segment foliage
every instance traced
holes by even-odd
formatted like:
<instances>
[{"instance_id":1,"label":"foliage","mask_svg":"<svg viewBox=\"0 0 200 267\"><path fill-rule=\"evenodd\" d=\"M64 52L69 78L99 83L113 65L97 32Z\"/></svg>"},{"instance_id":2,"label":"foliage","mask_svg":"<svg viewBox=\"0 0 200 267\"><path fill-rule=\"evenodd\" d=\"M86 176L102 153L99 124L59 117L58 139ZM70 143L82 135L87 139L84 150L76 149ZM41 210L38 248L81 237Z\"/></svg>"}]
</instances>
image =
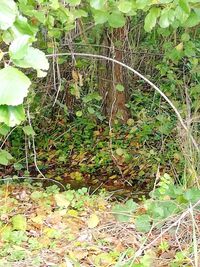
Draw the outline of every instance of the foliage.
<instances>
[{"instance_id":1,"label":"foliage","mask_svg":"<svg viewBox=\"0 0 200 267\"><path fill-rule=\"evenodd\" d=\"M12 182L1 186L0 191L0 199L4 204L0 208L0 248L0 263L10 267L16 264L35 266L40 266L46 262L52 262L56 265L61 267L68 262L77 266L87 266L88 259L96 264L95 266L129 266L140 266L144 267L151 266L155 261L159 261L160 265L167 262L169 266L181 266L188 263L191 256L191 243L187 243L181 251L180 249L180 242L176 243L176 238L172 231L162 236L162 238L140 257L133 261L136 250L139 243L143 243L146 238L146 234L149 223L149 208L145 208L148 201L153 202L153 199L143 201L137 204L130 199L124 205L109 201L108 202L109 194L102 191L97 194L89 195L88 190L84 188L77 190L67 189L62 193L56 185L43 189L40 183L33 183L32 186L29 180L23 183L17 184ZM121 212L127 211L124 222L118 222L122 217L116 216L116 212ZM151 231L151 237L156 238L158 234L158 229ZM171 214L170 218L176 219L177 214ZM185 203L183 209L187 206L189 202ZM127 221L127 213L131 221ZM154 201L159 201L159 195ZM200 213L196 213L197 219ZM166 218L165 222L167 223L169 219ZM189 194L185 191L183 195ZM177 204L181 204L178 199ZM152 217L150 222L152 225ZM189 234L190 231L183 236ZM175 196L173 200L175 203ZM66 251L66 244L68 248Z\"/></svg>"},{"instance_id":2,"label":"foliage","mask_svg":"<svg viewBox=\"0 0 200 267\"><path fill-rule=\"evenodd\" d=\"M153 92L143 81L123 72L124 82L115 80L114 74L109 65L76 58L73 52L103 54L126 59L127 64L134 67L152 81L167 95L180 112L189 130L199 142L199 63L198 54L200 45L199 38L200 9L199 0L148 0L120 1L106 0L69 0L65 1L53 0L0 0L0 137L2 143L0 147L0 176L14 173L23 177L36 176L35 169L40 170L46 178L53 178L63 183L71 183L74 188L61 192L56 185L42 189L40 185L28 183L16 185L10 184L0 188L0 239L0 265L12 266L16 263L37 266L41 266L50 262L56 266L84 266L89 262L96 266L137 266L146 267L155 265L159 260L163 266L163 258L168 259L169 266L188 266L190 258L198 251L195 236L199 218L199 206L192 213L193 229L189 225L186 232L184 225L178 225L176 231L167 231L150 249L142 251L140 257L134 257L140 249L137 244L143 244L154 239L185 211L200 199L200 189L195 187L187 188L193 184L199 184L199 155L193 149L188 137L177 124L176 117L158 94ZM115 112L114 105L119 95L124 97L128 96L128 101L123 107L131 117L125 122L121 123L122 114ZM120 202L107 202L109 196L102 190L99 195L89 194L92 190L101 187L122 192L114 195ZM178 240L177 234L181 228L188 234L187 244ZM109 102L106 107L108 88L115 98L113 103ZM112 81L98 76L103 70L112 76ZM126 49L122 44L126 42L121 36L124 31L128 31ZM70 60L66 55L56 55L67 51L67 46L71 54ZM109 84L105 91L101 83L102 78ZM105 110L111 106L110 118L106 117ZM179 243L172 246L172 239ZM47 252L47 259L40 257ZM151 190L150 199L147 193Z\"/></svg>"},{"instance_id":3,"label":"foliage","mask_svg":"<svg viewBox=\"0 0 200 267\"><path fill-rule=\"evenodd\" d=\"M200 190L195 188L185 190L180 186L176 186L171 182L171 178L167 173L162 178L156 189L150 193L151 198L144 201L144 208L141 214L141 207L139 206L131 200L129 200L124 204L115 205L113 209L116 219L120 222L125 222L130 221L133 216L135 217L135 226L138 231L145 232L149 232L152 227L156 227L160 228L164 223L164 221L172 216L181 212L189 207L189 205L194 204L200 199Z\"/></svg>"}]
</instances>

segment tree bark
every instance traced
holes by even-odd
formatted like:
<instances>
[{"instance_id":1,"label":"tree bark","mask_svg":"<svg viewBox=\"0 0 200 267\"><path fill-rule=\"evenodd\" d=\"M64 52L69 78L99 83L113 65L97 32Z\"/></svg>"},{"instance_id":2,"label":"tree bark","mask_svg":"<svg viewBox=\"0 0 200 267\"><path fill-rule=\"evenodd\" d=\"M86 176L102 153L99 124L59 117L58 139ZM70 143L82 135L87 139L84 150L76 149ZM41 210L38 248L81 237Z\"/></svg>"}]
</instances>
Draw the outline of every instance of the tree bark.
<instances>
[{"instance_id":1,"label":"tree bark","mask_svg":"<svg viewBox=\"0 0 200 267\"><path fill-rule=\"evenodd\" d=\"M117 64L103 61L99 68L99 91L103 98L103 110L105 115L111 119L111 121L117 119L121 121L122 123L126 122L129 116L128 111L125 105L127 98L127 90L125 80L126 75L124 70L121 66ZM126 26L122 28L115 29L110 33L106 32L103 37L102 48L101 54L102 53L107 56L112 57L119 61L124 62L124 50L127 34L127 28ZM124 86L124 91L118 91L115 87L119 84Z\"/></svg>"}]
</instances>

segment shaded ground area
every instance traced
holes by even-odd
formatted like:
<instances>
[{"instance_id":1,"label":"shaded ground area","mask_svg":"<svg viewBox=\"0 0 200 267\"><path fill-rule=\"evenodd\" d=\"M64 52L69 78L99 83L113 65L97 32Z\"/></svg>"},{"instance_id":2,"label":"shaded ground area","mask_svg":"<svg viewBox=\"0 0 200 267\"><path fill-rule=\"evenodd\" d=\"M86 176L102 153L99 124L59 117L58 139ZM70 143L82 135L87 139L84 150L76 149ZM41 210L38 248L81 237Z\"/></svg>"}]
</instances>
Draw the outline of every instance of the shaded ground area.
<instances>
[{"instance_id":1,"label":"shaded ground area","mask_svg":"<svg viewBox=\"0 0 200 267\"><path fill-rule=\"evenodd\" d=\"M41 172L48 178L52 178L64 184L71 184L75 189L84 186L95 188L105 188L110 191L117 190L123 190L125 196L133 192L141 195L152 190L155 180L156 174L161 175L166 172L177 178L182 167L183 160L171 136L164 138L168 138L167 145L165 149L163 137L158 131L155 124L143 125L136 123L132 119L125 125L114 125L111 133L107 124L100 126L94 121L87 119L78 118L74 122L70 123L62 119L55 122L52 120L45 122L46 128L42 125L36 125L34 128L39 134L35 136L37 164ZM15 135L11 136L6 145L11 148L11 153L14 157L15 166L1 167L0 174L4 177L8 175L29 176L37 177L38 173L33 162L34 153L32 147L32 141L30 137L24 140L24 136L21 129L16 129Z\"/></svg>"},{"instance_id":2,"label":"shaded ground area","mask_svg":"<svg viewBox=\"0 0 200 267\"><path fill-rule=\"evenodd\" d=\"M200 215L199 210L194 209L181 215L172 215L171 211L168 219L159 220L152 229L152 220L145 220L148 209L144 202L137 204L131 200L120 204L111 200L111 195L102 190L98 195L92 194L85 188L60 192L55 185L45 189L41 189L41 184L30 185L29 182L17 185L13 184L2 185L0 189L0 266L15 267L42 266L65 267L88 266L100 267L109 266L124 267L173 266L193 266L200 241ZM139 256L135 258L136 251Z\"/></svg>"}]
</instances>

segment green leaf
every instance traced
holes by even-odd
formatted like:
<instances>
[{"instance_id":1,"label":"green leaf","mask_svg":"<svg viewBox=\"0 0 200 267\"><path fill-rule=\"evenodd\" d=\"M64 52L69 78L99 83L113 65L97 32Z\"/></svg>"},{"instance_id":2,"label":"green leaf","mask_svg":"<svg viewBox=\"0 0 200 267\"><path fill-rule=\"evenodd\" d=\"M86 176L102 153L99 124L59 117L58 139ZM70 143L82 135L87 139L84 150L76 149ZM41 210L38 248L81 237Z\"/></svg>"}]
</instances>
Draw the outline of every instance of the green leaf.
<instances>
[{"instance_id":1,"label":"green leaf","mask_svg":"<svg viewBox=\"0 0 200 267\"><path fill-rule=\"evenodd\" d=\"M14 63L18 66L24 68L33 68L37 70L48 70L49 68L49 64L44 52L43 52L36 48L30 47L29 47L27 51L27 53L25 57L21 60L15 60Z\"/></svg>"},{"instance_id":2,"label":"green leaf","mask_svg":"<svg viewBox=\"0 0 200 267\"><path fill-rule=\"evenodd\" d=\"M116 153L118 156L122 156L124 154L124 150L122 148L118 148L116 149Z\"/></svg>"},{"instance_id":3,"label":"green leaf","mask_svg":"<svg viewBox=\"0 0 200 267\"><path fill-rule=\"evenodd\" d=\"M95 112L95 111L92 107L88 107L88 111L90 114L94 114Z\"/></svg>"},{"instance_id":4,"label":"green leaf","mask_svg":"<svg viewBox=\"0 0 200 267\"><path fill-rule=\"evenodd\" d=\"M9 48L9 52L11 59L22 59L26 54L28 49L30 36L28 35L22 35L14 40L11 44Z\"/></svg>"},{"instance_id":5,"label":"green leaf","mask_svg":"<svg viewBox=\"0 0 200 267\"><path fill-rule=\"evenodd\" d=\"M135 203L132 199L128 199L130 200L126 201L125 205L125 209L130 212L134 212L136 210L137 206L138 206L136 202Z\"/></svg>"},{"instance_id":6,"label":"green leaf","mask_svg":"<svg viewBox=\"0 0 200 267\"><path fill-rule=\"evenodd\" d=\"M50 5L53 10L57 10L60 6L59 1L57 0L50 0Z\"/></svg>"},{"instance_id":7,"label":"green leaf","mask_svg":"<svg viewBox=\"0 0 200 267\"><path fill-rule=\"evenodd\" d=\"M66 2L70 4L70 6L76 6L80 4L81 2L81 0L67 0Z\"/></svg>"},{"instance_id":8,"label":"green leaf","mask_svg":"<svg viewBox=\"0 0 200 267\"><path fill-rule=\"evenodd\" d=\"M190 7L189 2L188 4L188 0L179 0L179 4L182 9L185 13L189 14L191 10Z\"/></svg>"},{"instance_id":9,"label":"green leaf","mask_svg":"<svg viewBox=\"0 0 200 267\"><path fill-rule=\"evenodd\" d=\"M124 13L127 13L131 11L132 7L132 3L129 1L125 0L121 0L118 5L119 12L120 11Z\"/></svg>"},{"instance_id":10,"label":"green leaf","mask_svg":"<svg viewBox=\"0 0 200 267\"><path fill-rule=\"evenodd\" d=\"M135 226L137 231L144 232L148 232L151 228L151 220L149 215L144 214L139 216L138 216L135 221Z\"/></svg>"},{"instance_id":11,"label":"green leaf","mask_svg":"<svg viewBox=\"0 0 200 267\"><path fill-rule=\"evenodd\" d=\"M102 9L103 9L105 2L105 0L90 0L90 3L91 7L98 10L99 8L99 10Z\"/></svg>"},{"instance_id":12,"label":"green leaf","mask_svg":"<svg viewBox=\"0 0 200 267\"><path fill-rule=\"evenodd\" d=\"M183 25L183 26L188 27L193 27L199 24L200 22L200 18L199 14L195 13L197 12L192 11L190 14L190 15Z\"/></svg>"},{"instance_id":13,"label":"green leaf","mask_svg":"<svg viewBox=\"0 0 200 267\"><path fill-rule=\"evenodd\" d=\"M14 163L14 169L18 171L23 169L23 165L19 163Z\"/></svg>"},{"instance_id":14,"label":"green leaf","mask_svg":"<svg viewBox=\"0 0 200 267\"><path fill-rule=\"evenodd\" d=\"M0 150L0 164L6 166L8 165L11 159L13 159L12 155L8 152L5 150Z\"/></svg>"},{"instance_id":15,"label":"green leaf","mask_svg":"<svg viewBox=\"0 0 200 267\"><path fill-rule=\"evenodd\" d=\"M187 33L183 33L181 36L181 40L184 42L186 42L190 40L190 35Z\"/></svg>"},{"instance_id":16,"label":"green leaf","mask_svg":"<svg viewBox=\"0 0 200 267\"><path fill-rule=\"evenodd\" d=\"M83 102L86 103L90 102L94 100L100 101L101 99L102 101L102 97L96 92L92 93L91 93L82 98Z\"/></svg>"},{"instance_id":17,"label":"green leaf","mask_svg":"<svg viewBox=\"0 0 200 267\"><path fill-rule=\"evenodd\" d=\"M99 10L95 10L94 15L93 14L96 26L98 24L102 24L106 22L107 22L109 14L107 13L109 12Z\"/></svg>"},{"instance_id":18,"label":"green leaf","mask_svg":"<svg viewBox=\"0 0 200 267\"><path fill-rule=\"evenodd\" d=\"M171 9L170 10L168 9L163 9L161 13L160 19L159 20L159 24L162 28L166 28L169 27L170 24L174 21L175 15L175 11Z\"/></svg>"},{"instance_id":19,"label":"green leaf","mask_svg":"<svg viewBox=\"0 0 200 267\"><path fill-rule=\"evenodd\" d=\"M8 134L10 130L10 126L9 128L6 124L0 124L0 135L3 135L4 136Z\"/></svg>"},{"instance_id":20,"label":"green leaf","mask_svg":"<svg viewBox=\"0 0 200 267\"><path fill-rule=\"evenodd\" d=\"M27 225L26 217L24 215L20 214L19 214L17 215L16 215L12 217L12 221L13 229L16 230L26 231Z\"/></svg>"},{"instance_id":21,"label":"green leaf","mask_svg":"<svg viewBox=\"0 0 200 267\"><path fill-rule=\"evenodd\" d=\"M124 86L120 84L117 84L116 86L116 90L120 92L123 92L124 90Z\"/></svg>"},{"instance_id":22,"label":"green leaf","mask_svg":"<svg viewBox=\"0 0 200 267\"><path fill-rule=\"evenodd\" d=\"M133 213L136 209L138 205L131 199L129 200L123 205L118 204L114 206L112 210L114 213L115 218L120 222L128 222L130 219Z\"/></svg>"},{"instance_id":23,"label":"green leaf","mask_svg":"<svg viewBox=\"0 0 200 267\"><path fill-rule=\"evenodd\" d=\"M26 97L28 93L28 89L31 83L28 77L23 73L17 69L13 67L10 66L0 70L0 80L1 84L0 89L0 105L14 105L12 106L18 105L23 103L24 96L25 97Z\"/></svg>"},{"instance_id":24,"label":"green leaf","mask_svg":"<svg viewBox=\"0 0 200 267\"><path fill-rule=\"evenodd\" d=\"M124 26L126 22L126 20L123 14L117 12L113 12L109 15L108 20L108 22L110 26L111 27L115 28L119 28Z\"/></svg>"},{"instance_id":25,"label":"green leaf","mask_svg":"<svg viewBox=\"0 0 200 267\"><path fill-rule=\"evenodd\" d=\"M160 12L160 8L152 7L154 8L151 8L148 14L145 19L145 23L144 28L147 32L149 32L155 27L158 16L159 18Z\"/></svg>"},{"instance_id":26,"label":"green leaf","mask_svg":"<svg viewBox=\"0 0 200 267\"><path fill-rule=\"evenodd\" d=\"M37 134L35 132L32 127L33 126L26 125L28 126L24 126L23 129L24 133L29 136L33 136Z\"/></svg>"},{"instance_id":27,"label":"green leaf","mask_svg":"<svg viewBox=\"0 0 200 267\"><path fill-rule=\"evenodd\" d=\"M23 121L25 120L25 113L24 109L22 105L16 106L14 106L0 105L0 122L2 122L11 127L12 127L19 124Z\"/></svg>"},{"instance_id":28,"label":"green leaf","mask_svg":"<svg viewBox=\"0 0 200 267\"><path fill-rule=\"evenodd\" d=\"M82 111L77 111L76 114L77 117L81 117L83 115Z\"/></svg>"},{"instance_id":29,"label":"green leaf","mask_svg":"<svg viewBox=\"0 0 200 267\"><path fill-rule=\"evenodd\" d=\"M151 5L151 0L136 0L136 5L137 9L142 9L146 8L150 3Z\"/></svg>"},{"instance_id":30,"label":"green leaf","mask_svg":"<svg viewBox=\"0 0 200 267\"><path fill-rule=\"evenodd\" d=\"M32 26L27 22L27 18L26 18L22 16L18 17L14 23L14 26L20 33L24 35L28 35L32 36L36 33L37 29L37 28Z\"/></svg>"},{"instance_id":31,"label":"green leaf","mask_svg":"<svg viewBox=\"0 0 200 267\"><path fill-rule=\"evenodd\" d=\"M83 17L87 17L88 15L86 11L82 9L76 9L72 11L73 15L75 19Z\"/></svg>"},{"instance_id":32,"label":"green leaf","mask_svg":"<svg viewBox=\"0 0 200 267\"><path fill-rule=\"evenodd\" d=\"M186 193L185 191L184 197L188 202L195 203L200 199L200 190L196 188L190 188L192 189L188 189Z\"/></svg>"},{"instance_id":33,"label":"green leaf","mask_svg":"<svg viewBox=\"0 0 200 267\"><path fill-rule=\"evenodd\" d=\"M57 194L56 193L54 197L57 205L57 206L61 208L66 208L70 205L70 201L68 200L64 194L60 193Z\"/></svg>"},{"instance_id":34,"label":"green leaf","mask_svg":"<svg viewBox=\"0 0 200 267\"><path fill-rule=\"evenodd\" d=\"M6 30L10 27L11 27L15 20L17 13L18 13L16 3L12 0L1 0L0 3L0 29L5 30Z\"/></svg>"}]
</instances>

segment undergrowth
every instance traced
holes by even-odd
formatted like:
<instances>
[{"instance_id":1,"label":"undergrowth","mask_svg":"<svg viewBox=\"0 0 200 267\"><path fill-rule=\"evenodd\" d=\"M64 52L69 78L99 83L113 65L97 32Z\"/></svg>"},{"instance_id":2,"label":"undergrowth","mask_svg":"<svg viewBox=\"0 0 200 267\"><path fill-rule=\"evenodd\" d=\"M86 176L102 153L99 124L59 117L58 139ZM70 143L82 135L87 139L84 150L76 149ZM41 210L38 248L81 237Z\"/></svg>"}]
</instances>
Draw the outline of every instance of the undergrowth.
<instances>
[{"instance_id":1,"label":"undergrowth","mask_svg":"<svg viewBox=\"0 0 200 267\"><path fill-rule=\"evenodd\" d=\"M193 188L185 190L181 187L173 185L170 176L165 174L161 179L155 190L151 192L151 199L144 198L137 203L131 199L118 203L111 194L104 190L94 193L86 188L75 190L69 188L62 192L55 184L45 189L38 183L31 184L29 180L25 182L16 184L11 181L1 186L0 193L0 266L14 267L21 266L52 266L57 267L72 266L76 267L83 266L91 266L136 267L165 266L175 267L192 266L198 260L199 240L197 235L199 230L199 208L200 190Z\"/></svg>"}]
</instances>

